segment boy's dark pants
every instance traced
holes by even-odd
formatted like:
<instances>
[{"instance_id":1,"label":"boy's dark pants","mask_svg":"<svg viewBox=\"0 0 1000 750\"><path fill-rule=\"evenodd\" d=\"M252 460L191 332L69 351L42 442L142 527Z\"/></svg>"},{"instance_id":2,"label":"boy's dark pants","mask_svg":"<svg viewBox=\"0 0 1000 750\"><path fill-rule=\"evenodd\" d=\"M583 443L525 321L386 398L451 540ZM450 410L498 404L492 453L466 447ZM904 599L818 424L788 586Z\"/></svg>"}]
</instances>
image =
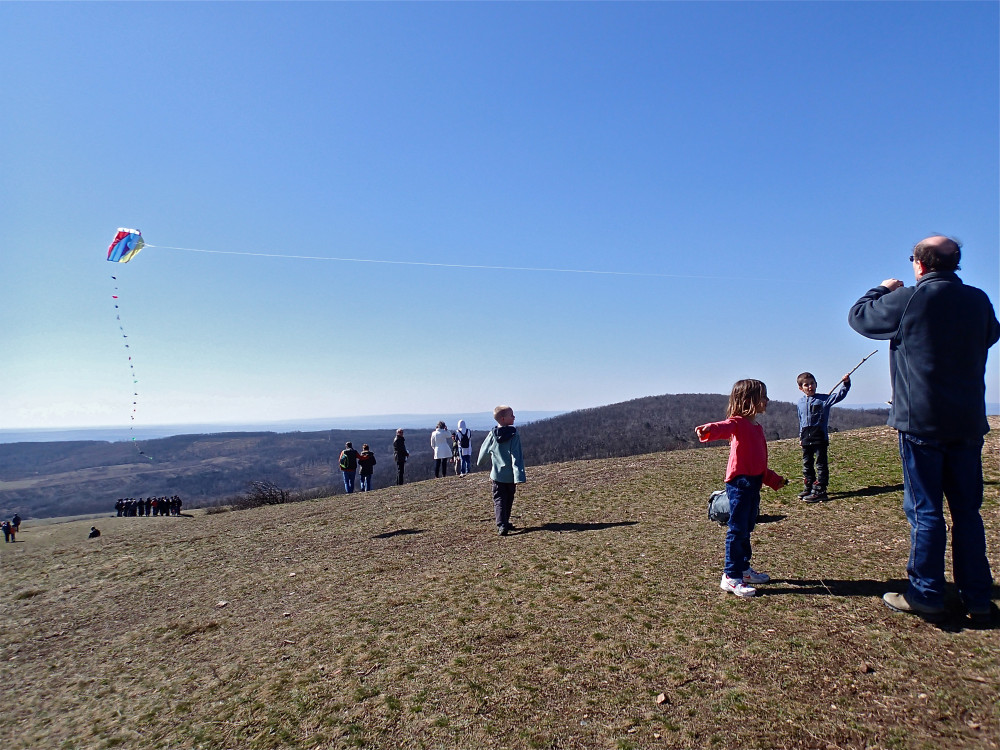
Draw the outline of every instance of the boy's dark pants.
<instances>
[{"instance_id":1,"label":"boy's dark pants","mask_svg":"<svg viewBox=\"0 0 1000 750\"><path fill-rule=\"evenodd\" d=\"M828 463L828 443L820 443L816 444L802 444L802 461L804 481L808 484L818 484L825 489L828 485L829 476Z\"/></svg>"},{"instance_id":2,"label":"boy's dark pants","mask_svg":"<svg viewBox=\"0 0 1000 750\"><path fill-rule=\"evenodd\" d=\"M516 484L512 483L492 481L492 491L494 502L496 526L500 527L509 525L510 521L510 517L516 489Z\"/></svg>"}]
</instances>

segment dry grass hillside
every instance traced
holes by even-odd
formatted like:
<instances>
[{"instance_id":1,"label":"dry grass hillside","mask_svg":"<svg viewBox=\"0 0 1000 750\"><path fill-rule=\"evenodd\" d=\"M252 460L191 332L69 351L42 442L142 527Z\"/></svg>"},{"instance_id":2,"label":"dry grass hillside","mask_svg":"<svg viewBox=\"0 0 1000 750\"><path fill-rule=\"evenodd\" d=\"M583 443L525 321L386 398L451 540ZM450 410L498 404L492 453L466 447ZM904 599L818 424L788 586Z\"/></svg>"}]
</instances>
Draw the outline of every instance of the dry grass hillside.
<instances>
[{"instance_id":1,"label":"dry grass hillside","mask_svg":"<svg viewBox=\"0 0 1000 750\"><path fill-rule=\"evenodd\" d=\"M996 748L1000 742L1000 642L997 629L974 629L959 610L941 626L887 611L879 596L904 585L909 530L900 508L901 480L892 430L876 427L833 435L831 501L813 506L796 501L794 484L780 493L766 492L755 540L755 565L774 576L755 599L741 600L718 589L724 530L706 519L705 497L721 484L727 447L534 467L515 502L516 534L496 537L486 473L254 511L164 519L111 518L25 526L16 543L0 547L4 595L0 600L0 724L6 748L482 748ZM986 447L987 497L984 509L992 563L1000 568L999 441L993 431ZM794 478L800 460L794 440L771 445L772 467ZM88 541L87 530L95 522L104 535Z\"/></svg>"}]
</instances>

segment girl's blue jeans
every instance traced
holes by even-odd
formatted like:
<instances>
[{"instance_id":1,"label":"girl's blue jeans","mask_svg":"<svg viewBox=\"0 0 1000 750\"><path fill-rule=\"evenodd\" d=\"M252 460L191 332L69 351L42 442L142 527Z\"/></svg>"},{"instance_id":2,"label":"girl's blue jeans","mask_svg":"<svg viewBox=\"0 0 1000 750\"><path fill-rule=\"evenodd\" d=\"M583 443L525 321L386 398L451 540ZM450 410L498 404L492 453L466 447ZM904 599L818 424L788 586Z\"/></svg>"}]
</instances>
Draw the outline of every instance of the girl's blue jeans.
<instances>
[{"instance_id":1,"label":"girl's blue jeans","mask_svg":"<svg viewBox=\"0 0 1000 750\"><path fill-rule=\"evenodd\" d=\"M759 511L763 475L751 476L738 474L725 484L730 506L730 517L726 536L725 557L725 573L729 578L742 579L743 573L750 567L751 551L750 535L755 526Z\"/></svg>"}]
</instances>

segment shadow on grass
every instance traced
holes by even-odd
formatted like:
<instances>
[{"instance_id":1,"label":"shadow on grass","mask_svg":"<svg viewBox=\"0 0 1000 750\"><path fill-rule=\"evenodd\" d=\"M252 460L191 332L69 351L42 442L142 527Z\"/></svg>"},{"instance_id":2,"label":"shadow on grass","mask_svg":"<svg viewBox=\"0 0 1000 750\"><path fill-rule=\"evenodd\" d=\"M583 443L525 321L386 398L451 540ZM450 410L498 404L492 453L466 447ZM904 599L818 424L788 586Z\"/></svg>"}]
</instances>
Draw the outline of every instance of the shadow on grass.
<instances>
[{"instance_id":1,"label":"shadow on grass","mask_svg":"<svg viewBox=\"0 0 1000 750\"><path fill-rule=\"evenodd\" d=\"M808 579L771 579L770 585L757 587L757 596L771 596L793 594L822 595L845 597L870 597L880 599L887 592L905 592L908 586L908 579L892 579L885 581L870 580ZM966 616L966 611L955 586L949 583L945 593L945 615L937 619L923 618L927 622L943 631L956 632L966 629L992 630L1000 628L1000 617L996 605L991 603L989 615L976 621ZM994 584L991 599L1000 599L1000 585ZM907 614L896 613L903 617L915 617ZM776 586L772 584L789 584L785 587Z\"/></svg>"},{"instance_id":2,"label":"shadow on grass","mask_svg":"<svg viewBox=\"0 0 1000 750\"><path fill-rule=\"evenodd\" d=\"M559 533L570 532L579 532L598 531L616 527L632 526L638 523L634 521L620 522L592 523L554 522L546 523L540 526L528 527L517 530L513 533L520 534L542 531L547 531Z\"/></svg>"},{"instance_id":3,"label":"shadow on grass","mask_svg":"<svg viewBox=\"0 0 1000 750\"><path fill-rule=\"evenodd\" d=\"M868 497L902 491L904 487L902 483L892 485L872 486L849 492L830 493L825 503L836 499L841 499L857 497Z\"/></svg>"},{"instance_id":4,"label":"shadow on grass","mask_svg":"<svg viewBox=\"0 0 1000 750\"><path fill-rule=\"evenodd\" d=\"M413 529L405 528L376 535L371 538L376 539L388 539L397 536L417 534L425 532L421 529Z\"/></svg>"},{"instance_id":5,"label":"shadow on grass","mask_svg":"<svg viewBox=\"0 0 1000 750\"><path fill-rule=\"evenodd\" d=\"M795 579L778 579L772 578L770 584L757 589L758 595L768 596L794 594L809 594L847 597L856 596L866 597L881 596L888 591L904 591L908 583L906 579L880 580ZM788 584L784 588L773 584Z\"/></svg>"},{"instance_id":6,"label":"shadow on grass","mask_svg":"<svg viewBox=\"0 0 1000 750\"><path fill-rule=\"evenodd\" d=\"M778 514L759 514L756 520L757 524L773 523L782 521L786 519L788 515Z\"/></svg>"}]
</instances>

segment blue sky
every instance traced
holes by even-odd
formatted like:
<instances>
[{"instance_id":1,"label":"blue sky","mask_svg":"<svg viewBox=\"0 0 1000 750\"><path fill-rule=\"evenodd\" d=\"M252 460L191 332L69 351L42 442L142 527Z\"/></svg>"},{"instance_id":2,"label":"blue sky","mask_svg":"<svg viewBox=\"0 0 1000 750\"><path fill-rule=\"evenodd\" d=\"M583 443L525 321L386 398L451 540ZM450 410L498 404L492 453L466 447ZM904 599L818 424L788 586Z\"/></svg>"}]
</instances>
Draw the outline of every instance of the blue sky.
<instances>
[{"instance_id":1,"label":"blue sky","mask_svg":"<svg viewBox=\"0 0 1000 750\"><path fill-rule=\"evenodd\" d=\"M815 372L822 390L877 346L880 352L858 371L848 405L888 399L887 344L863 340L846 326L847 309L860 295L889 276L912 282L909 247L931 232L953 233L965 242L962 277L999 300L1000 93L997 3L705 3L0 3L0 253L0 344L0 428L128 425L133 402L130 372L111 299L114 273L139 385L136 424L247 422L370 414L482 412L503 401L523 410L569 410L662 393L727 392L737 378L760 377L775 399L796 400L795 375ZM139 227L150 246L126 266L103 260L118 226ZM988 371L988 400L1000 401L996 352ZM454 266L561 269L635 274L573 273ZM371 259L386 264L269 256Z\"/></svg>"}]
</instances>

